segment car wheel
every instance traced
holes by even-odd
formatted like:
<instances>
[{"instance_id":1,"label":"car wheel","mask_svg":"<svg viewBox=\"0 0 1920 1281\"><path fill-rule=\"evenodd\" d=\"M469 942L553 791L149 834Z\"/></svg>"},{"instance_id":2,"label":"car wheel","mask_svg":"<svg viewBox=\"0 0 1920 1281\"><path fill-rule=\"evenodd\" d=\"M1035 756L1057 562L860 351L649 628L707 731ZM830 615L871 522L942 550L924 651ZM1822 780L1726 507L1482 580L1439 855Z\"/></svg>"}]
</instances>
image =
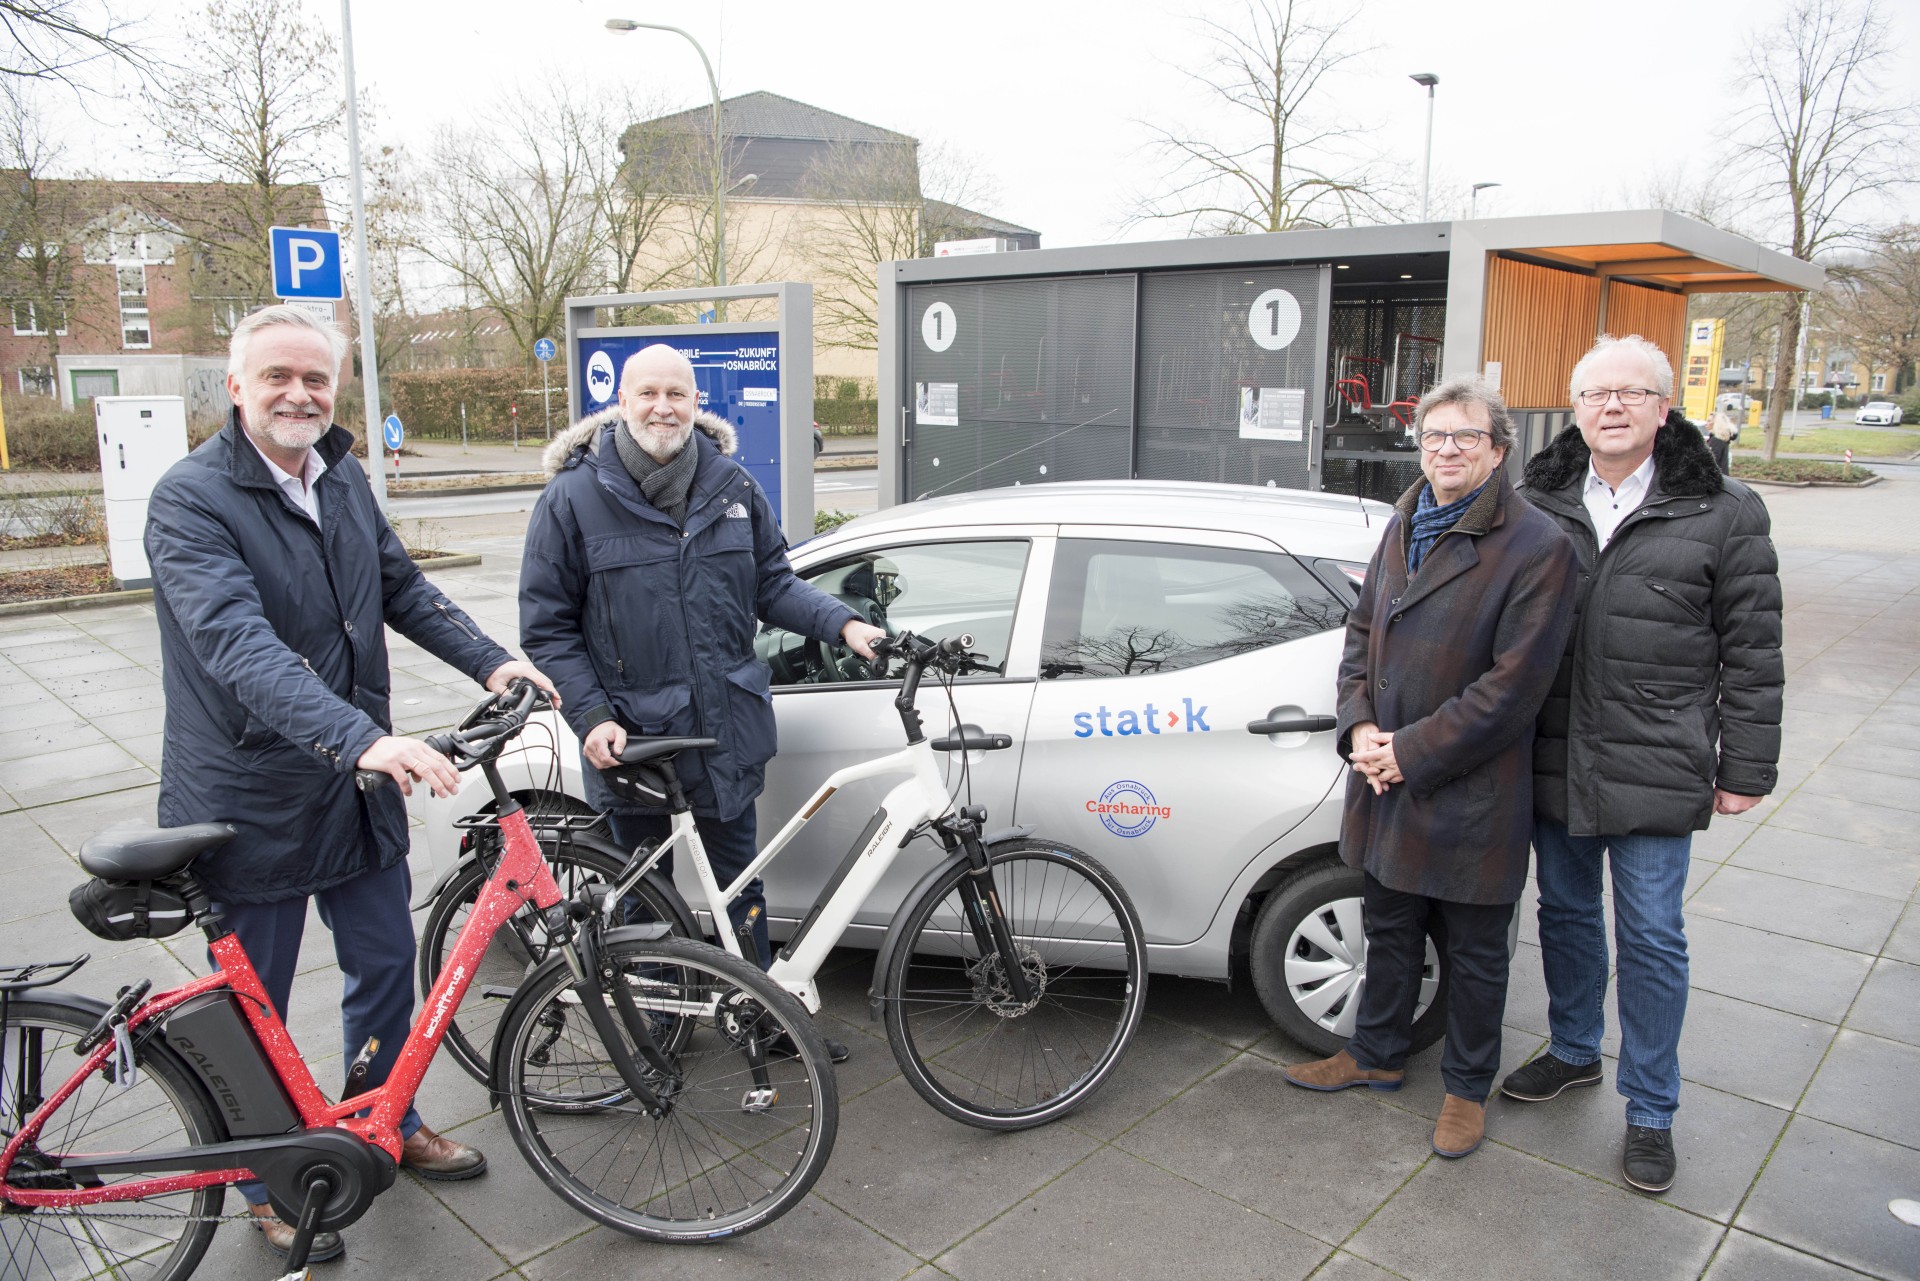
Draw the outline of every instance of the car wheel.
<instances>
[{"instance_id":1,"label":"car wheel","mask_svg":"<svg viewBox=\"0 0 1920 1281\"><path fill-rule=\"evenodd\" d=\"M1268 895L1253 926L1250 956L1253 986L1269 1014L1289 1037L1316 1054L1331 1055L1343 1048L1353 1034L1365 978L1364 873L1329 859L1300 869L1276 886ZM1437 1042L1444 1033L1445 997L1449 986L1440 921L1430 921L1410 1048L1415 1053Z\"/></svg>"}]
</instances>

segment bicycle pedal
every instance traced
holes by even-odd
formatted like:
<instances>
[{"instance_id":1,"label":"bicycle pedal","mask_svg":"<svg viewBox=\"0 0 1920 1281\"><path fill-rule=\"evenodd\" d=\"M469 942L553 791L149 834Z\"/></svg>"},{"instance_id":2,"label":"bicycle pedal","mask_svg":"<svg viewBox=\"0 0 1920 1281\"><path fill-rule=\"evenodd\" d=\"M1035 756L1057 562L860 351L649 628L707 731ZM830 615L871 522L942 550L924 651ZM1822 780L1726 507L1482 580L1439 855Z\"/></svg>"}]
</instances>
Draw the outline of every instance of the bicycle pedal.
<instances>
[{"instance_id":1,"label":"bicycle pedal","mask_svg":"<svg viewBox=\"0 0 1920 1281\"><path fill-rule=\"evenodd\" d=\"M779 1094L777 1087L751 1087L743 1093L741 1109L744 1113L757 1114L766 1112L778 1104Z\"/></svg>"},{"instance_id":2,"label":"bicycle pedal","mask_svg":"<svg viewBox=\"0 0 1920 1281\"><path fill-rule=\"evenodd\" d=\"M311 1281L311 1270L306 1266L298 1270L274 1279L274 1281Z\"/></svg>"},{"instance_id":3,"label":"bicycle pedal","mask_svg":"<svg viewBox=\"0 0 1920 1281\"><path fill-rule=\"evenodd\" d=\"M511 999L519 990L515 987L489 984L482 987L480 993L482 997L492 999Z\"/></svg>"}]
</instances>

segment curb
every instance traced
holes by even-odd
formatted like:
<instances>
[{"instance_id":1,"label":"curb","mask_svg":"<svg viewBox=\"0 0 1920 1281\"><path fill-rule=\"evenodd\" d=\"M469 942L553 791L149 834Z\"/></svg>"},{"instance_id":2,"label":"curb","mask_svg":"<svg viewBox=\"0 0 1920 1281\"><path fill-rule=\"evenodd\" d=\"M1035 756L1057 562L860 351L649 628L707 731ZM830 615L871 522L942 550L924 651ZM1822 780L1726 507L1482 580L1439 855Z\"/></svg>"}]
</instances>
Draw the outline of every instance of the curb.
<instances>
[{"instance_id":1,"label":"curb","mask_svg":"<svg viewBox=\"0 0 1920 1281\"><path fill-rule=\"evenodd\" d=\"M150 602L153 596L152 588L141 588L79 596L0 603L0 618L47 613L56 613L118 605ZM458 553L415 561L415 565L436 570L478 566L484 562L480 553Z\"/></svg>"},{"instance_id":2,"label":"curb","mask_svg":"<svg viewBox=\"0 0 1920 1281\"><path fill-rule=\"evenodd\" d=\"M1747 485L1765 488L1786 489L1796 489L1814 487L1859 489L1880 483L1884 478L1880 474L1854 481L1812 480L1794 482L1769 480L1757 478L1733 477Z\"/></svg>"}]
</instances>

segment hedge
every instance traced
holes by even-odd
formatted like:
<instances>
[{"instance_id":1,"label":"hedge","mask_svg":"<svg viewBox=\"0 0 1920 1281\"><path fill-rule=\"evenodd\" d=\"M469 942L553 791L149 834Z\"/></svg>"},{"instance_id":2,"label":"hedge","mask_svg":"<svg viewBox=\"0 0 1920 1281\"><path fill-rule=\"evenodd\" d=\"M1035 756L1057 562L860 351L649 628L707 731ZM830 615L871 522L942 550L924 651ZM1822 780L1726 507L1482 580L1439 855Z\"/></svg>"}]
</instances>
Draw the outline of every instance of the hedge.
<instances>
[{"instance_id":1,"label":"hedge","mask_svg":"<svg viewBox=\"0 0 1920 1281\"><path fill-rule=\"evenodd\" d=\"M99 450L95 440L91 401L83 409L69 411L61 408L58 402L41 396L4 396L5 430L12 467L66 471L93 471L99 468Z\"/></svg>"},{"instance_id":2,"label":"hedge","mask_svg":"<svg viewBox=\"0 0 1920 1281\"><path fill-rule=\"evenodd\" d=\"M520 439L544 439L547 429L542 394L524 370L477 368L395 372L382 379L386 411L400 415L409 438L451 440L462 439L462 404L466 409L466 439L474 441L509 441L514 437L510 407L518 404ZM552 382L553 425L556 432L567 425L567 389L563 379Z\"/></svg>"}]
</instances>

